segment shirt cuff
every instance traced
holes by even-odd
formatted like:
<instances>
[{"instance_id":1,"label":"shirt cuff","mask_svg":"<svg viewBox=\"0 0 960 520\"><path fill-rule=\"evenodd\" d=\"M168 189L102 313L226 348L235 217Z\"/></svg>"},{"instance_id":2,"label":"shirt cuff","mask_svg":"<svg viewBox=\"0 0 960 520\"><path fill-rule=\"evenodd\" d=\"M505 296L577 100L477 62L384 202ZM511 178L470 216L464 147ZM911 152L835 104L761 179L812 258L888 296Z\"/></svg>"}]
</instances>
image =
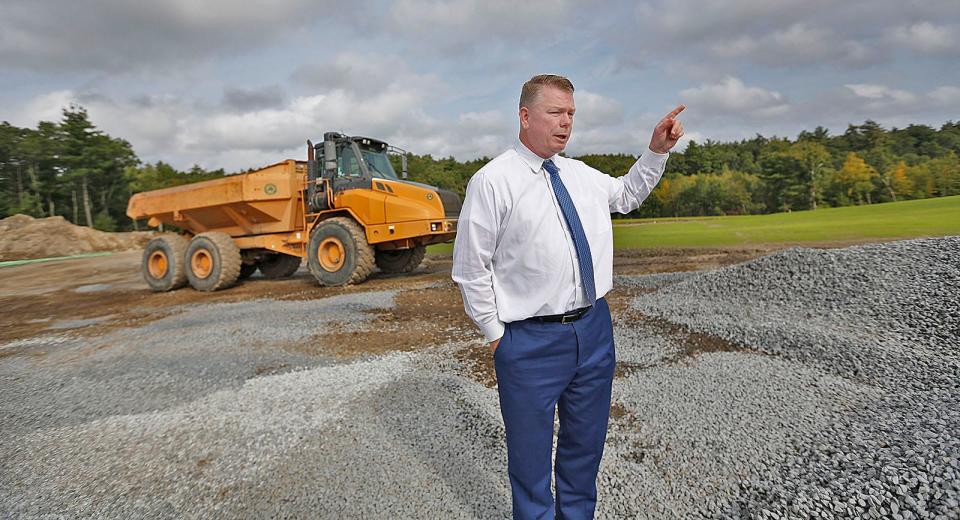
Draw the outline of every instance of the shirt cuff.
<instances>
[{"instance_id":1,"label":"shirt cuff","mask_svg":"<svg viewBox=\"0 0 960 520\"><path fill-rule=\"evenodd\" d=\"M505 327L504 323L498 319L486 324L478 324L487 342L492 342L502 337L504 333Z\"/></svg>"},{"instance_id":2,"label":"shirt cuff","mask_svg":"<svg viewBox=\"0 0 960 520\"><path fill-rule=\"evenodd\" d=\"M649 148L640 156L640 161L643 166L648 166L659 170L663 169L669 155L669 152L665 153L658 153L653 151Z\"/></svg>"}]
</instances>

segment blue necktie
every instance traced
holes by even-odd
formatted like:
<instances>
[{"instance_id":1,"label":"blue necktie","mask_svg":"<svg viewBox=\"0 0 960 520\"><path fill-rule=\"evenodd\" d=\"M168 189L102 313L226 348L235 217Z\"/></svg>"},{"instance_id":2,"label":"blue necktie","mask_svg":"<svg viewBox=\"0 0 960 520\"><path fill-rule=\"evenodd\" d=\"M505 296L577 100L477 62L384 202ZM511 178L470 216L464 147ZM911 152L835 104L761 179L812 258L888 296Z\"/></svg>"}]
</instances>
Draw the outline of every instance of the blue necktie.
<instances>
[{"instance_id":1,"label":"blue necktie","mask_svg":"<svg viewBox=\"0 0 960 520\"><path fill-rule=\"evenodd\" d=\"M544 169L549 173L554 192L573 239L577 255L581 279L588 302L592 305L596 299L595 283L591 251L577 211L572 200L559 175L559 170L552 160L546 160L543 164Z\"/></svg>"}]
</instances>

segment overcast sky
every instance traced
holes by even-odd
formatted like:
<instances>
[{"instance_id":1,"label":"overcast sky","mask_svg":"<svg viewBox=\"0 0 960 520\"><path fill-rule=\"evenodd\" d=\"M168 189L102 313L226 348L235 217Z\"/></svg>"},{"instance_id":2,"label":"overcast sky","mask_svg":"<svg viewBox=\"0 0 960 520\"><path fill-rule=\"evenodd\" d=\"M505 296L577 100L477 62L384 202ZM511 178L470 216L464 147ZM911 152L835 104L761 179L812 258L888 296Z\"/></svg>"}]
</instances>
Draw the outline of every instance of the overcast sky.
<instances>
[{"instance_id":1,"label":"overcast sky","mask_svg":"<svg viewBox=\"0 0 960 520\"><path fill-rule=\"evenodd\" d=\"M466 159L498 154L515 139L517 102L521 83L538 72L566 74L576 86L577 115L569 154L610 152L641 153L654 123L679 102L689 105L683 117L688 139L732 140L761 134L794 137L800 130L822 125L837 133L869 117L889 127L960 119L960 0L903 1L752 0L732 1L575 2L566 0L334 1L324 0L158 0L150 3L125 0L4 0L0 5L0 120L34 128L39 120L58 120L61 109L73 101L87 108L94 123L109 134L129 140L143 161L164 160L182 169L193 165L234 170L305 156L305 140L332 130L381 138L415 153Z\"/></svg>"}]
</instances>

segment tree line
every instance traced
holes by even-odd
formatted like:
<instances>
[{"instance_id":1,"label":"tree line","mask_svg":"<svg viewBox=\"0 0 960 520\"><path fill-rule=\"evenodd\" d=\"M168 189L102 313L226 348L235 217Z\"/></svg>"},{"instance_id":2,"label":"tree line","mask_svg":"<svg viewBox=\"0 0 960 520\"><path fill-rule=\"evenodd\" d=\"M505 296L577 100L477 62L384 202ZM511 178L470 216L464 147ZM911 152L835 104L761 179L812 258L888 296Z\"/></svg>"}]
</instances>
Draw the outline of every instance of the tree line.
<instances>
[{"instance_id":1,"label":"tree line","mask_svg":"<svg viewBox=\"0 0 960 520\"><path fill-rule=\"evenodd\" d=\"M629 217L703 216L771 213L954 195L960 194L960 122L947 122L937 129L924 125L915 125L887 130L869 119L860 125L849 125L843 134L833 136L823 127L801 132L795 139L757 135L753 138L732 142L690 142L684 151L671 153L663 178L648 200ZM410 174L426 182L463 193L469 177L489 159L485 158L460 163L452 159L435 159L427 155L410 158ZM576 158L612 176L624 175L636 160L636 156L623 154L588 154Z\"/></svg>"},{"instance_id":2,"label":"tree line","mask_svg":"<svg viewBox=\"0 0 960 520\"><path fill-rule=\"evenodd\" d=\"M823 127L801 132L796 139L760 136L735 142L690 142L684 151L671 154L663 180L632 217L696 216L768 213L943 196L960 194L960 123L948 122L937 129L922 124L887 130L870 120L858 125L849 125L843 134L831 136ZM36 217L62 216L71 222L107 231L136 229L138 224L124 216L128 199L134 193L221 177L227 173L222 169L209 171L196 166L182 172L161 161L150 164L141 162L128 141L110 136L95 127L84 108L74 105L63 110L60 122L40 122L35 130L0 122L0 219L18 212ZM490 159L485 157L467 161L408 154L409 178L464 194L469 178ZM637 157L624 154L592 154L576 157L599 170L618 177L627 172ZM264 159L268 164L285 158L278 157Z\"/></svg>"}]
</instances>

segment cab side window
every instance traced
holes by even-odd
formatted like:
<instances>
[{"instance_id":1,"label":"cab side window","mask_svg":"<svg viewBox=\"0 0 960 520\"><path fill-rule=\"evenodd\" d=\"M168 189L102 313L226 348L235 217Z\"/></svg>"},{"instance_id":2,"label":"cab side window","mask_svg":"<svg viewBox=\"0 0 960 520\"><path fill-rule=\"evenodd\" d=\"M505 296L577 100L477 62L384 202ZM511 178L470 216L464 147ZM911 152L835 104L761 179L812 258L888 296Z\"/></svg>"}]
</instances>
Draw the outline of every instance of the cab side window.
<instances>
[{"instance_id":1,"label":"cab side window","mask_svg":"<svg viewBox=\"0 0 960 520\"><path fill-rule=\"evenodd\" d=\"M362 176L362 171L352 148L353 147L343 147L338 155L338 176L341 177L355 178Z\"/></svg>"}]
</instances>

